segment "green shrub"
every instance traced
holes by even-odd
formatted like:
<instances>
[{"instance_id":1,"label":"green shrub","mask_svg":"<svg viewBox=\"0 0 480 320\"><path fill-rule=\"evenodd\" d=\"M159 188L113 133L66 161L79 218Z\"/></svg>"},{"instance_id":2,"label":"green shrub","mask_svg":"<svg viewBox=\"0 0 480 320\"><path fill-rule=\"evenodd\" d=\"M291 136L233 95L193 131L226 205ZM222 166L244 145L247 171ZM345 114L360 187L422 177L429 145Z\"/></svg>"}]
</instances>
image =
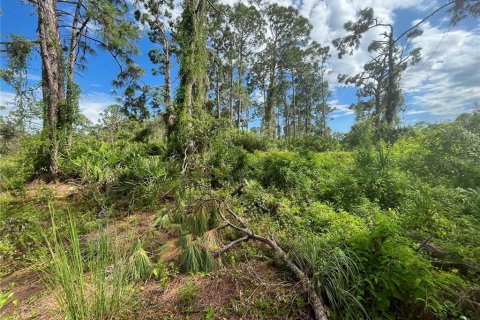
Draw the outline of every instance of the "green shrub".
<instances>
[{"instance_id":1,"label":"green shrub","mask_svg":"<svg viewBox=\"0 0 480 320\"><path fill-rule=\"evenodd\" d=\"M323 136L308 135L294 138L288 138L284 140L279 140L277 143L279 149L284 149L297 152L304 151L324 152L331 151L337 151L341 149L341 145L339 141L333 137L329 136L325 137Z\"/></svg>"},{"instance_id":2,"label":"green shrub","mask_svg":"<svg viewBox=\"0 0 480 320\"><path fill-rule=\"evenodd\" d=\"M190 273L207 272L213 270L215 263L212 253L206 248L202 247L196 239L191 235L186 235L180 238L177 245L182 249L179 259L179 265L180 271L186 273Z\"/></svg>"},{"instance_id":3,"label":"green shrub","mask_svg":"<svg viewBox=\"0 0 480 320\"><path fill-rule=\"evenodd\" d=\"M240 131L234 130L236 131L231 132L230 138L233 145L237 147L241 147L248 152L252 153L255 151L267 151L270 146L270 141L267 137L263 136L251 131ZM222 142L225 143L225 141Z\"/></svg>"},{"instance_id":4,"label":"green shrub","mask_svg":"<svg viewBox=\"0 0 480 320\"><path fill-rule=\"evenodd\" d=\"M335 314L334 318L353 319L359 319L367 316L364 308L360 302L355 296L355 290L360 284L359 270L357 266L359 262L355 255L347 249L342 249L338 247L332 247L318 237L309 237L296 244L293 250L294 258L296 262L312 279L318 292L325 297Z\"/></svg>"},{"instance_id":5,"label":"green shrub","mask_svg":"<svg viewBox=\"0 0 480 320\"><path fill-rule=\"evenodd\" d=\"M291 152L274 151L266 153L256 153L249 157L249 164L252 169L251 178L259 180L265 188L271 188L293 194L306 196L311 195L313 184L313 177L315 173L315 168L312 168L308 160L303 157Z\"/></svg>"},{"instance_id":6,"label":"green shrub","mask_svg":"<svg viewBox=\"0 0 480 320\"><path fill-rule=\"evenodd\" d=\"M177 297L179 301L183 306L187 306L193 302L198 296L198 290L197 286L193 283L189 282L185 284L178 290Z\"/></svg>"}]
</instances>

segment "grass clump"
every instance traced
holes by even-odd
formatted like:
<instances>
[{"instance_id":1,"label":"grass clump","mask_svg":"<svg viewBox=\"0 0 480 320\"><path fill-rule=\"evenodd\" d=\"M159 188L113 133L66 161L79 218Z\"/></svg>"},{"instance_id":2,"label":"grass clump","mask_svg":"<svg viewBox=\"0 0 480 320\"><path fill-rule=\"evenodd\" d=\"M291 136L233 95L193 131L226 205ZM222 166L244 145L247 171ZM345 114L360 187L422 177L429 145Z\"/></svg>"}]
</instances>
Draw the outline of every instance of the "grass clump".
<instances>
[{"instance_id":1,"label":"grass clump","mask_svg":"<svg viewBox=\"0 0 480 320\"><path fill-rule=\"evenodd\" d=\"M197 286L193 283L192 282L188 282L180 288L177 294L177 297L179 301L183 306L187 306L191 304L198 296L198 290Z\"/></svg>"},{"instance_id":2,"label":"grass clump","mask_svg":"<svg viewBox=\"0 0 480 320\"><path fill-rule=\"evenodd\" d=\"M52 239L47 239L51 261L51 269L47 276L47 282L53 291L61 309L65 314L65 318L71 320L113 319L130 307L134 301L133 281L128 269L127 258L120 253L116 245L109 240L106 233L101 229L97 239L83 251L79 237L77 227L74 221L70 216L67 227L68 245L63 242L56 227L54 219L52 219L53 227Z\"/></svg>"}]
</instances>

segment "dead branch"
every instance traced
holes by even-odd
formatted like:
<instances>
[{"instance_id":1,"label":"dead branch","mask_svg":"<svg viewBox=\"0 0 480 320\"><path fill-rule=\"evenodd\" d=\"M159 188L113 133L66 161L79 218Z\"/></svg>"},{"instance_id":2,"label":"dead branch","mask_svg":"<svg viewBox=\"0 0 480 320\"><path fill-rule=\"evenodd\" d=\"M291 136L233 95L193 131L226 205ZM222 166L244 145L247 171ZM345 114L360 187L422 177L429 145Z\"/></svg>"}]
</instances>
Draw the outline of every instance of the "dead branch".
<instances>
[{"instance_id":1,"label":"dead branch","mask_svg":"<svg viewBox=\"0 0 480 320\"><path fill-rule=\"evenodd\" d=\"M242 237L231 242L226 245L220 249L217 250L213 252L213 255L214 257L218 257L232 248L241 243L245 241L247 241L251 238L247 235L243 237Z\"/></svg>"},{"instance_id":2,"label":"dead branch","mask_svg":"<svg viewBox=\"0 0 480 320\"><path fill-rule=\"evenodd\" d=\"M238 239L239 240L245 241L249 239L254 239L267 245L274 253L276 259L285 264L300 282L304 291L307 293L310 303L313 309L316 320L328 320L327 314L327 310L321 297L317 292L313 283L308 277L295 263L291 261L283 250L276 242L273 237L268 238L255 234L252 230L245 226L245 223L231 209L226 208L229 213L239 222L245 227L241 227L228 220L222 212L221 204L217 202L219 215L230 227L246 235L242 238ZM229 249L241 241L240 241L233 244L231 243L225 247L229 246Z\"/></svg>"}]
</instances>

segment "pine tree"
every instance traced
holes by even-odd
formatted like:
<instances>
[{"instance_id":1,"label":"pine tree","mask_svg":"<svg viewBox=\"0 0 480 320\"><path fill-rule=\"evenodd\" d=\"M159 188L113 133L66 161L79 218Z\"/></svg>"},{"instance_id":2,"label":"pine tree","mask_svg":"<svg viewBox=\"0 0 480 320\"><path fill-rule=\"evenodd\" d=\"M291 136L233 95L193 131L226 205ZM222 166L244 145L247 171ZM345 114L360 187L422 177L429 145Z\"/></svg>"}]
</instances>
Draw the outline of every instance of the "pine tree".
<instances>
[{"instance_id":1,"label":"pine tree","mask_svg":"<svg viewBox=\"0 0 480 320\"><path fill-rule=\"evenodd\" d=\"M364 66L364 70L359 74L352 76L341 75L338 79L346 84L353 84L360 89L359 98L370 98L368 105L375 107L372 114L378 130L383 126L390 129L398 119L398 113L403 103L403 99L400 81L402 74L409 64L414 64L420 60L420 48L409 49L399 43L404 35L395 38L393 25L381 22L374 15L373 8L367 8L360 11L360 18L355 22L347 22L344 26L345 30L349 32L345 37L334 40L333 44L337 47L339 59L346 54L353 54L354 50L359 48L363 35L368 31L374 29L384 30L379 39L373 40L368 47L368 51L375 56ZM419 29L414 29L404 36L408 40L423 34ZM360 106L365 106L361 100Z\"/></svg>"}]
</instances>

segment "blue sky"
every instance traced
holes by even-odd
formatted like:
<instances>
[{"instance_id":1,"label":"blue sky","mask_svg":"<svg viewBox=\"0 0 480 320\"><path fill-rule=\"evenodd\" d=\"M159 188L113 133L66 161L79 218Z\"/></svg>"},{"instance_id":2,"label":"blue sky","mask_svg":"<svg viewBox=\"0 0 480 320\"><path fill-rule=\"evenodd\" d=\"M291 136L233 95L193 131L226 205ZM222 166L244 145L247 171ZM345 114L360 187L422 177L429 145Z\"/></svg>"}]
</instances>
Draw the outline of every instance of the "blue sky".
<instances>
[{"instance_id":1,"label":"blue sky","mask_svg":"<svg viewBox=\"0 0 480 320\"><path fill-rule=\"evenodd\" d=\"M461 113L471 111L475 102L480 102L480 75L478 64L480 60L480 33L479 20L469 19L454 27L449 26L446 15L443 11L423 26L424 34L415 41L422 47L422 62L406 70L402 84L405 92L406 102L406 110L400 117L405 120L405 124L413 124L420 121L441 121L454 118ZM359 10L368 6L373 8L382 21L393 23L396 30L402 31L410 27L415 20L422 18L438 6L435 1L413 0L327 0L323 1L315 0L273 0L284 5L292 4L297 6L302 14L308 18L314 27L312 37L324 45L330 44L332 39L344 35L343 24L356 18ZM76 80L82 88L81 111L95 122L103 108L115 102L115 98L112 94L111 82L118 72L118 67L108 53L98 49L96 55L90 56L87 70L76 76ZM347 108L356 98L354 88L349 87L345 88L336 82L337 75L343 73L352 74L358 72L369 57L366 48L371 40L379 34L379 30L366 36L360 48L353 56L346 56L340 61L333 50L329 65L333 72L329 75L333 94L330 103L337 108L328 124L336 131L348 131L355 118ZM3 42L9 34L21 34L33 40L36 36L37 17L32 6L19 3L15 0L2 0L0 6L3 14L0 18L0 34ZM136 59L146 70L144 82L155 85L163 83L159 76L152 76L150 71L153 66L148 59L147 53L151 46L146 38L139 42L141 53ZM38 54L31 57L29 73L32 83L38 82L40 74ZM12 98L11 89L4 83L0 81L0 104L8 103ZM224 0L232 5L236 1ZM2 57L2 66L6 63Z\"/></svg>"}]
</instances>

